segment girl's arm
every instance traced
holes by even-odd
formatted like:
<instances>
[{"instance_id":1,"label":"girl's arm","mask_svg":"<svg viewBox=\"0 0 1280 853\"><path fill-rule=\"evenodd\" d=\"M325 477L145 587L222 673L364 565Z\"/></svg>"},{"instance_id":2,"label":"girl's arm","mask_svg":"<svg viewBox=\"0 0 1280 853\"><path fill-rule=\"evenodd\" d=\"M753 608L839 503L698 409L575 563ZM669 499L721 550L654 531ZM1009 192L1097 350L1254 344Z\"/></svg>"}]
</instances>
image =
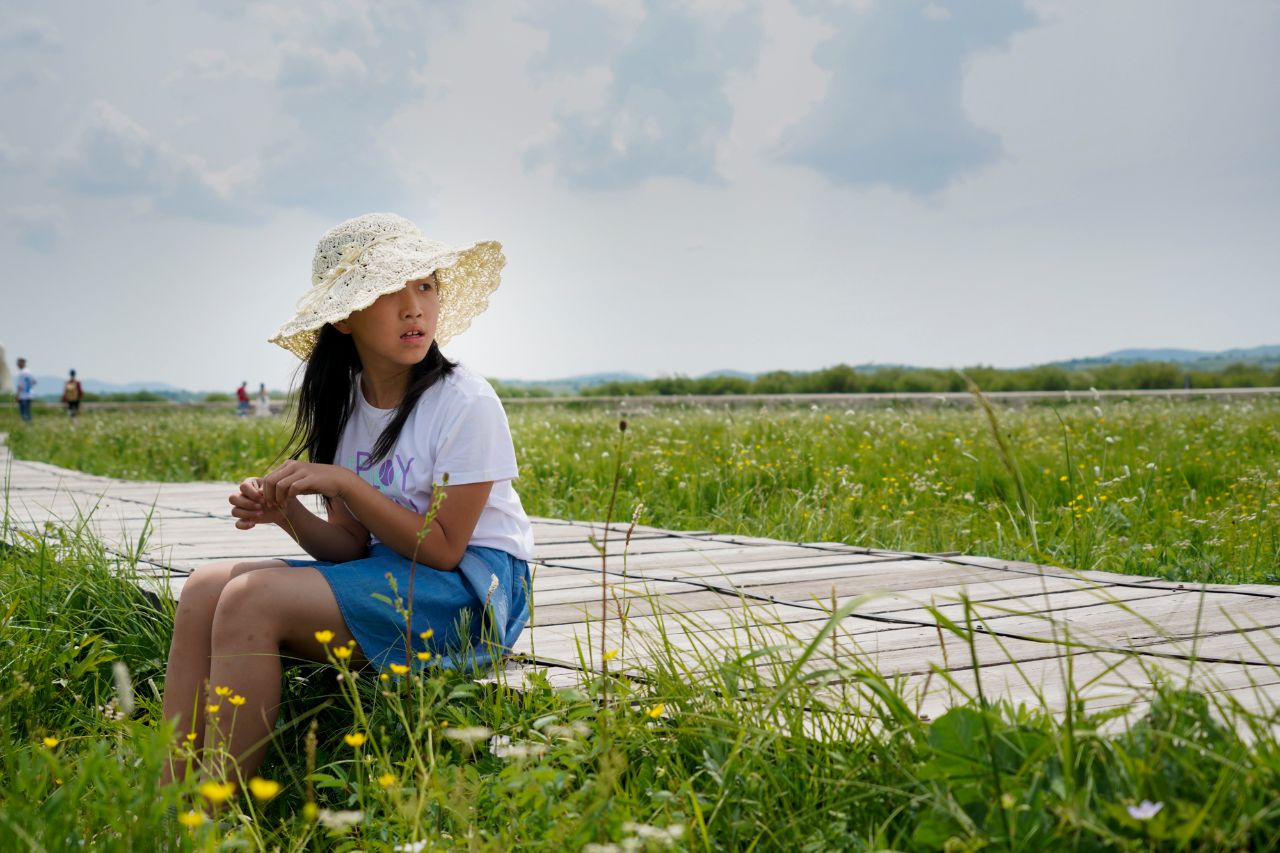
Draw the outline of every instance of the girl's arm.
<instances>
[{"instance_id":1,"label":"girl's arm","mask_svg":"<svg viewBox=\"0 0 1280 853\"><path fill-rule=\"evenodd\" d=\"M310 555L319 560L334 562L346 562L367 557L369 548L369 532L343 508L341 500L336 498L328 501L328 521L323 520L305 507L295 496L285 503L285 520L279 523Z\"/></svg>"},{"instance_id":2,"label":"girl's arm","mask_svg":"<svg viewBox=\"0 0 1280 853\"><path fill-rule=\"evenodd\" d=\"M440 487L448 497L439 503L437 514L418 544L425 516L392 501L350 470L338 466L291 461L263 479L264 496L269 505L274 502L290 507L301 494L322 494L330 498L330 524L350 534L348 524L371 532L396 553L437 569L452 570L459 565L492 488L492 482L486 482ZM308 545L300 534L299 543Z\"/></svg>"}]
</instances>

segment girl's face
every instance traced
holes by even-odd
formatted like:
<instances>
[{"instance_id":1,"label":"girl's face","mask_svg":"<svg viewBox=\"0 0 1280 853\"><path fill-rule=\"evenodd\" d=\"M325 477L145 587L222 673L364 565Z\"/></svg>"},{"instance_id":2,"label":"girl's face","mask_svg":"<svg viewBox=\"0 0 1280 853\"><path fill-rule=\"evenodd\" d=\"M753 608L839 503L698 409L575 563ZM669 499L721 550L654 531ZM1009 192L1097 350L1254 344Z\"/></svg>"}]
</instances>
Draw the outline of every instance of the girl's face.
<instances>
[{"instance_id":1,"label":"girl's face","mask_svg":"<svg viewBox=\"0 0 1280 853\"><path fill-rule=\"evenodd\" d=\"M403 289L382 296L368 307L333 325L342 333L351 334L365 370L394 369L415 364L424 358L435 335L440 308L437 283L434 275L408 282Z\"/></svg>"}]
</instances>

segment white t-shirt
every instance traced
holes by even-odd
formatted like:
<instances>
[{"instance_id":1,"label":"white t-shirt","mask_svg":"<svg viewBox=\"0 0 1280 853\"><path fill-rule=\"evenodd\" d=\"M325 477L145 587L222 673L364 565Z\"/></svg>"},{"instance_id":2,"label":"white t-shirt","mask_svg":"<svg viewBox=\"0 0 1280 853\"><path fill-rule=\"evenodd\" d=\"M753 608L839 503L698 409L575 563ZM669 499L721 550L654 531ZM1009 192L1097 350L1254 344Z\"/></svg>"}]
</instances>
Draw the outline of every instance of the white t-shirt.
<instances>
[{"instance_id":1,"label":"white t-shirt","mask_svg":"<svg viewBox=\"0 0 1280 853\"><path fill-rule=\"evenodd\" d=\"M448 475L449 486L493 481L493 487L468 544L499 549L525 561L533 557L533 538L531 526L511 481L519 475L507 418L501 402L488 382L460 365L422 394L389 453L377 463L371 461L373 446L396 410L375 408L368 402L357 384L354 407L339 442L335 463L350 469L388 498L423 515L431 505L433 486Z\"/></svg>"},{"instance_id":2,"label":"white t-shirt","mask_svg":"<svg viewBox=\"0 0 1280 853\"><path fill-rule=\"evenodd\" d=\"M36 383L36 381L28 369L24 368L18 372L15 382L16 399L25 401L33 399L33 388Z\"/></svg>"}]
</instances>

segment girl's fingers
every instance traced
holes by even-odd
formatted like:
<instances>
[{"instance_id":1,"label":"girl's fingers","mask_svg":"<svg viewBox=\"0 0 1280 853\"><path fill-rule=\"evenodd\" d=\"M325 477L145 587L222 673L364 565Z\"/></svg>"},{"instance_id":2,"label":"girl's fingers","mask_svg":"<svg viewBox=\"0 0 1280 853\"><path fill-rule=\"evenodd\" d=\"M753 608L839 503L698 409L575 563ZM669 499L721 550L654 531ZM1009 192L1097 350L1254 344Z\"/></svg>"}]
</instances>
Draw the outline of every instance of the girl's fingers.
<instances>
[{"instance_id":1,"label":"girl's fingers","mask_svg":"<svg viewBox=\"0 0 1280 853\"><path fill-rule=\"evenodd\" d=\"M298 483L306 479L304 472L292 472L290 475L284 478L277 484L276 491L277 500L281 506L286 504L299 493L298 487Z\"/></svg>"},{"instance_id":2,"label":"girl's fingers","mask_svg":"<svg viewBox=\"0 0 1280 853\"><path fill-rule=\"evenodd\" d=\"M262 501L255 496L243 496L243 494L235 494L226 499L230 505L239 507L243 510L261 510L262 506Z\"/></svg>"},{"instance_id":3,"label":"girl's fingers","mask_svg":"<svg viewBox=\"0 0 1280 853\"><path fill-rule=\"evenodd\" d=\"M315 490L311 488L311 478L306 476L302 476L293 481L290 485L289 490L289 499L296 498L304 494L310 494Z\"/></svg>"}]
</instances>

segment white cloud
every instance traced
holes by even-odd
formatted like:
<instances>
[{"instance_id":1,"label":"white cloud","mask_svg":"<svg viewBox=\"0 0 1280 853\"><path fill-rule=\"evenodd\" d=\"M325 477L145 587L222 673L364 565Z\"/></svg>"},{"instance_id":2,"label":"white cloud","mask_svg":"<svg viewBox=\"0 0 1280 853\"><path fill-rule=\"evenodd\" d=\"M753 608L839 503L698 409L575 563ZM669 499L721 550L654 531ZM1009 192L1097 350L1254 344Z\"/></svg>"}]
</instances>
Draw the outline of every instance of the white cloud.
<instances>
[{"instance_id":1,"label":"white cloud","mask_svg":"<svg viewBox=\"0 0 1280 853\"><path fill-rule=\"evenodd\" d=\"M835 28L835 34L815 50L814 62L830 73L827 95L810 114L785 130L774 153L782 161L811 168L835 184L854 187L890 186L920 196L932 196L956 180L996 161L1002 151L999 136L974 124L965 112L962 96L963 70L975 53L1003 45L1012 34L1037 22L1020 0L997 0L967 5L941 28L937 3L903 2L882 3L862 11L810 5L814 15Z\"/></svg>"},{"instance_id":2,"label":"white cloud","mask_svg":"<svg viewBox=\"0 0 1280 853\"><path fill-rule=\"evenodd\" d=\"M17 207L7 215L8 224L13 230L17 243L43 253L51 254L59 248L66 225L66 214L62 208L55 206Z\"/></svg>"},{"instance_id":3,"label":"white cloud","mask_svg":"<svg viewBox=\"0 0 1280 853\"><path fill-rule=\"evenodd\" d=\"M255 77L259 76L247 65L234 59L225 51L205 48L199 48L190 52L183 72L187 77L204 85L219 83L236 76Z\"/></svg>"},{"instance_id":4,"label":"white cloud","mask_svg":"<svg viewBox=\"0 0 1280 853\"><path fill-rule=\"evenodd\" d=\"M359 85L368 78L368 70L361 58L348 49L330 50L289 41L281 44L279 66L275 82L282 87L325 88L326 94L332 94L334 86L340 89Z\"/></svg>"},{"instance_id":5,"label":"white cloud","mask_svg":"<svg viewBox=\"0 0 1280 853\"><path fill-rule=\"evenodd\" d=\"M2 130L0 130L0 174L16 172L28 155L28 150L10 141Z\"/></svg>"},{"instance_id":6,"label":"white cloud","mask_svg":"<svg viewBox=\"0 0 1280 853\"><path fill-rule=\"evenodd\" d=\"M924 6L920 13L927 19L937 21L946 21L952 19L952 13L944 7L932 2Z\"/></svg>"},{"instance_id":7,"label":"white cloud","mask_svg":"<svg viewBox=\"0 0 1280 853\"><path fill-rule=\"evenodd\" d=\"M653 178L679 178L702 183L719 183L722 179L717 166L718 149L734 120L728 89L733 76L753 67L759 55L761 37L758 6L751 4L727 14L714 8L709 15L671 1L649 0L639 21L630 21L595 10L589 19L567 14L563 4L551 7L550 14L529 16L526 20L548 32L548 50L534 65L541 70L581 71L607 54L610 79L601 105L595 109L559 110L555 116L556 129L551 138L530 148L525 162L532 170L547 166L567 185L581 189L611 189L631 187ZM577 51L552 52L560 44L577 45Z\"/></svg>"},{"instance_id":8,"label":"white cloud","mask_svg":"<svg viewBox=\"0 0 1280 853\"><path fill-rule=\"evenodd\" d=\"M165 143L155 140L149 131L108 102L99 100L92 104L81 134L58 163L58 176L63 183L76 191L87 195L129 197L142 200L158 209L195 218L222 220L244 219L250 213L232 198L224 179L222 186L200 158L178 152Z\"/></svg>"},{"instance_id":9,"label":"white cloud","mask_svg":"<svg viewBox=\"0 0 1280 853\"><path fill-rule=\"evenodd\" d=\"M0 46L38 53L58 53L62 48L62 40L56 28L47 21L28 19L9 23L0 28Z\"/></svg>"}]
</instances>

